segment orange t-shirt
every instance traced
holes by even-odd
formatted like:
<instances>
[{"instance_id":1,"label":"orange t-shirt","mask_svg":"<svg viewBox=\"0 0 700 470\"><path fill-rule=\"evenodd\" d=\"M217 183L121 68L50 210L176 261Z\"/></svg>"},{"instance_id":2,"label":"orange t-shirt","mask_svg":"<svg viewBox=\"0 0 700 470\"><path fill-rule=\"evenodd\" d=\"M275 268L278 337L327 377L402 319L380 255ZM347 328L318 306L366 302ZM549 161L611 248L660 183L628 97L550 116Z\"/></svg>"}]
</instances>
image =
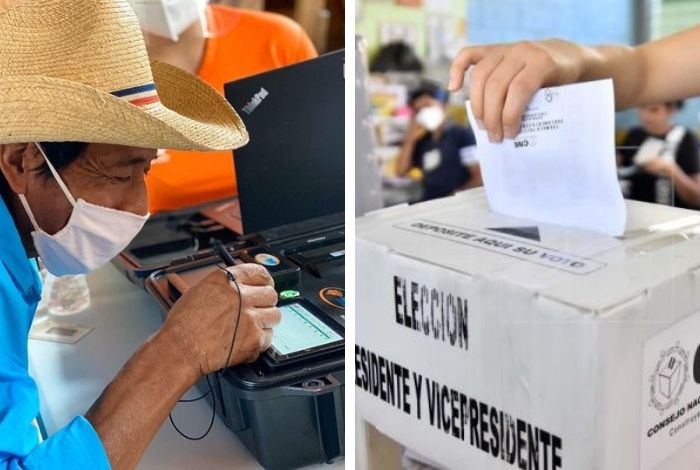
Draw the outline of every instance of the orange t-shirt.
<instances>
[{"instance_id":1,"label":"orange t-shirt","mask_svg":"<svg viewBox=\"0 0 700 470\"><path fill-rule=\"evenodd\" d=\"M218 32L216 36L208 39L202 63L198 73L199 77L223 94L225 83L273 69L312 58L318 55L307 35L297 23L281 15L264 12L236 9L219 5L209 5L209 29ZM201 153L184 151L167 150L152 166L146 180L149 192L149 208L152 213L183 208L219 199L236 196L238 192L232 155L231 151Z\"/></svg>"}]
</instances>

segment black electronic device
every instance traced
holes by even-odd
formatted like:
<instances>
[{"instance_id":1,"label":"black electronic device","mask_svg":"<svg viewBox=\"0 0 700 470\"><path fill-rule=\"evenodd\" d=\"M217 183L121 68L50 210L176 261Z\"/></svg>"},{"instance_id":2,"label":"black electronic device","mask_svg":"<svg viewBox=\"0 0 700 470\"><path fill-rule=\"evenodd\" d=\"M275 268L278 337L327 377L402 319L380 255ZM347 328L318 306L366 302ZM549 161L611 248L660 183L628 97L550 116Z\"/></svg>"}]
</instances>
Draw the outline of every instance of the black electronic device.
<instances>
[{"instance_id":1,"label":"black electronic device","mask_svg":"<svg viewBox=\"0 0 700 470\"><path fill-rule=\"evenodd\" d=\"M249 245L248 241L229 228L206 216L208 212L216 212L217 207L230 205L230 202L219 202L156 215L150 218L136 238L113 260L113 264L126 275L129 280L136 284L141 284L152 272L165 268L174 262L186 262L208 257L214 253L210 244L212 240L219 240L230 247L239 248Z\"/></svg>"},{"instance_id":2,"label":"black electronic device","mask_svg":"<svg viewBox=\"0 0 700 470\"><path fill-rule=\"evenodd\" d=\"M282 322L274 331L271 348L265 353L276 363L288 363L292 361L314 357L333 351L342 351L344 344L344 331L328 319L324 313L304 299L297 299L278 304L282 315Z\"/></svg>"},{"instance_id":3,"label":"black electronic device","mask_svg":"<svg viewBox=\"0 0 700 470\"><path fill-rule=\"evenodd\" d=\"M275 286L281 290L288 286L292 286L298 283L300 278L300 267L290 262L286 257L267 246L262 246L243 249L240 254L241 260L247 263L253 263L258 264L266 268L275 281Z\"/></svg>"},{"instance_id":4,"label":"black electronic device","mask_svg":"<svg viewBox=\"0 0 700 470\"><path fill-rule=\"evenodd\" d=\"M333 224L344 212L344 51L340 50L310 60L225 84L226 98L243 118L250 135L250 143L236 151L234 160L238 182L239 199L220 201L157 215L151 218L136 239L114 260L114 264L133 282L140 283L152 272L166 267L175 260L194 260L212 253L209 244L212 237L237 248L250 245L240 235L267 232L271 239L279 238L279 229L292 234ZM307 259L301 254L298 259L313 270L319 258Z\"/></svg>"},{"instance_id":5,"label":"black electronic device","mask_svg":"<svg viewBox=\"0 0 700 470\"><path fill-rule=\"evenodd\" d=\"M226 369L208 401L217 400L216 412L266 469L291 469L316 463L331 462L344 457L344 310L325 303L319 295L319 284L344 284L341 274L332 279L320 280L301 269L298 282L284 290L278 287L283 321L273 331L273 347L264 353L256 362ZM222 265L221 257L213 253L208 257L173 265L167 269L154 272L145 281L146 290L162 305L164 317L178 298L194 284ZM240 251L229 251L235 265L242 262ZM202 393L208 392L208 385L203 381L198 385ZM215 383L218 375L214 373L209 376L211 383Z\"/></svg>"},{"instance_id":6,"label":"black electronic device","mask_svg":"<svg viewBox=\"0 0 700 470\"><path fill-rule=\"evenodd\" d=\"M344 212L345 197L344 188L344 108L344 51L340 50L317 58L226 84L225 89L226 98L243 119L251 137L250 142L235 152L235 165L238 181L241 217L245 234L255 233L292 223Z\"/></svg>"},{"instance_id":7,"label":"black electronic device","mask_svg":"<svg viewBox=\"0 0 700 470\"><path fill-rule=\"evenodd\" d=\"M155 216L144 233L123 253L117 264L134 283L142 282L149 293L162 305L164 315L187 289L223 265L254 263L264 266L274 279L284 319L271 348L253 363L226 369L218 381L218 373L210 376L215 391L206 398L216 401L216 413L266 469L288 469L341 459L344 455L344 327L345 323L344 260L344 52L339 51L318 58L251 77L226 85L227 98L240 114L251 136L250 144L234 152L241 204L231 201ZM245 94L264 88L268 94L257 103ZM228 222L242 219L244 234ZM202 381L201 392L208 392L208 386Z\"/></svg>"}]
</instances>

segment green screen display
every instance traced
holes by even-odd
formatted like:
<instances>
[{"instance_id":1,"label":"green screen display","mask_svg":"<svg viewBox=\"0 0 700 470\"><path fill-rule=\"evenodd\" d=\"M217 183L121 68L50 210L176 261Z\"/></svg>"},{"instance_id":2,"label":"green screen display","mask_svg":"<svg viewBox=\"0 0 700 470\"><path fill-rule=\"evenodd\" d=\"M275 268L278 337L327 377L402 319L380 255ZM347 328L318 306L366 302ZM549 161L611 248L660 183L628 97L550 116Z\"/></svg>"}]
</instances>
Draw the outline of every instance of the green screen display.
<instances>
[{"instance_id":1,"label":"green screen display","mask_svg":"<svg viewBox=\"0 0 700 470\"><path fill-rule=\"evenodd\" d=\"M291 354L296 352L329 344L343 339L341 336L319 319L302 305L298 303L292 303L280 307L282 318L281 324L273 329L273 336L272 345L277 352L283 355Z\"/></svg>"}]
</instances>

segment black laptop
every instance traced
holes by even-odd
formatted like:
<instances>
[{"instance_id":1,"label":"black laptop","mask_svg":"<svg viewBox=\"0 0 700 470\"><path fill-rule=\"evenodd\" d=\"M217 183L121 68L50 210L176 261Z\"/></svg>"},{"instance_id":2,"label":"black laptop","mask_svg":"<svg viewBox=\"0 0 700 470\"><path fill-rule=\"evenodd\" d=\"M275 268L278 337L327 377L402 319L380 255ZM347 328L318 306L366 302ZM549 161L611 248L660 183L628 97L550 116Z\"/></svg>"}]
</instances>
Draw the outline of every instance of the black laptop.
<instances>
[{"instance_id":1,"label":"black laptop","mask_svg":"<svg viewBox=\"0 0 700 470\"><path fill-rule=\"evenodd\" d=\"M331 265L344 262L344 52L340 50L317 58L229 83L225 87L226 97L241 116L250 134L250 143L234 152L240 198L155 216L116 261L117 266L133 281L139 283L151 273L181 259L192 259L209 256L209 240L215 238L227 243L236 243L242 234L255 243L272 245L293 261L319 276Z\"/></svg>"},{"instance_id":2,"label":"black laptop","mask_svg":"<svg viewBox=\"0 0 700 470\"><path fill-rule=\"evenodd\" d=\"M310 60L225 84L225 96L244 121L250 135L250 143L235 151L235 166L238 180L240 211L243 232L247 234L274 232L277 239L281 231L290 233L342 223L344 210L344 49Z\"/></svg>"}]
</instances>

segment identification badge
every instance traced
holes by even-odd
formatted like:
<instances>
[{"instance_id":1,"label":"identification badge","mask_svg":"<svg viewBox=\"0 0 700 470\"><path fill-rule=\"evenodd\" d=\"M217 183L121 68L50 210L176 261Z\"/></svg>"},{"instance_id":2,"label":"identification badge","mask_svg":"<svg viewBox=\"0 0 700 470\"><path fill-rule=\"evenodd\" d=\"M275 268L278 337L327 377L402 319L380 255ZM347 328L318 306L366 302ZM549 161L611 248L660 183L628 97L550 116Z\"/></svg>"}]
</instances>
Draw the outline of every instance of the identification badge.
<instances>
[{"instance_id":1,"label":"identification badge","mask_svg":"<svg viewBox=\"0 0 700 470\"><path fill-rule=\"evenodd\" d=\"M423 158L423 171L427 173L433 171L438 168L441 162L441 154L439 149L435 149L426 153Z\"/></svg>"}]
</instances>

